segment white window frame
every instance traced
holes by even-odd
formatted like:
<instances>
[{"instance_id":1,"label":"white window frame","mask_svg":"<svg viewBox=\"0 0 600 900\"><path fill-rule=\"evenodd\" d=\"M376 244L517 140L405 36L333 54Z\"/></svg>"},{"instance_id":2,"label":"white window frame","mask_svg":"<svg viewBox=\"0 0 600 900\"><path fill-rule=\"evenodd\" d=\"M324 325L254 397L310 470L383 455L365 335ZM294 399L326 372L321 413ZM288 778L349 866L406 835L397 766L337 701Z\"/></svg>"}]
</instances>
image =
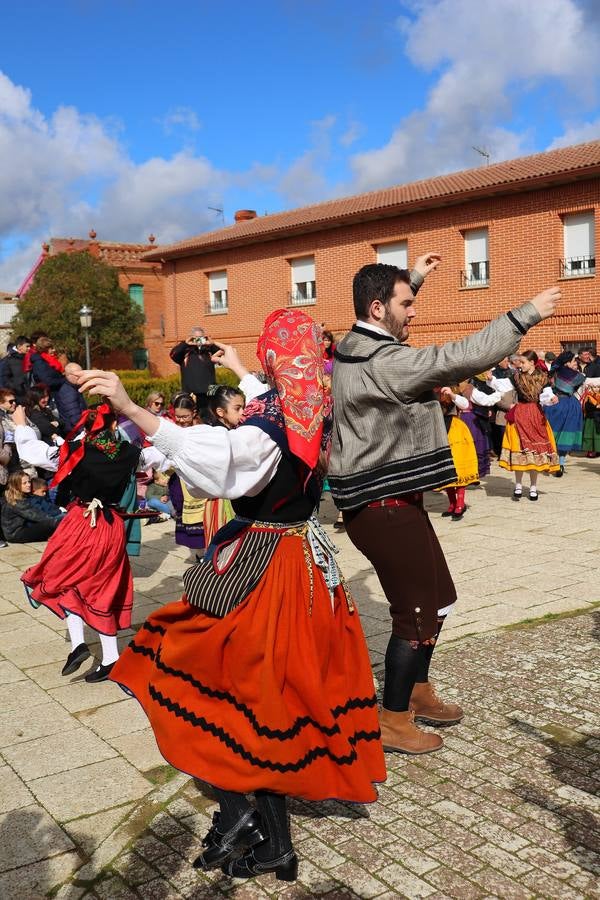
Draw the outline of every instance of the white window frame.
<instances>
[{"instance_id":1,"label":"white window frame","mask_svg":"<svg viewBox=\"0 0 600 900\"><path fill-rule=\"evenodd\" d=\"M227 270L220 270L207 273L209 282L209 299L208 312L213 314L224 313L228 313L228 281Z\"/></svg>"},{"instance_id":2,"label":"white window frame","mask_svg":"<svg viewBox=\"0 0 600 900\"><path fill-rule=\"evenodd\" d=\"M314 255L308 255L303 257L298 257L290 260L291 280L290 305L297 306L312 305L316 303L317 296L316 285L316 276L315 259Z\"/></svg>"},{"instance_id":3,"label":"white window frame","mask_svg":"<svg viewBox=\"0 0 600 900\"><path fill-rule=\"evenodd\" d=\"M489 286L489 228L483 227L465 230L463 234L465 254L465 269L463 275L463 287L474 288Z\"/></svg>"},{"instance_id":4,"label":"white window frame","mask_svg":"<svg viewBox=\"0 0 600 900\"><path fill-rule=\"evenodd\" d=\"M561 276L566 278L595 276L595 217L593 209L580 213L563 215L563 251L564 255L561 267Z\"/></svg>"}]
</instances>

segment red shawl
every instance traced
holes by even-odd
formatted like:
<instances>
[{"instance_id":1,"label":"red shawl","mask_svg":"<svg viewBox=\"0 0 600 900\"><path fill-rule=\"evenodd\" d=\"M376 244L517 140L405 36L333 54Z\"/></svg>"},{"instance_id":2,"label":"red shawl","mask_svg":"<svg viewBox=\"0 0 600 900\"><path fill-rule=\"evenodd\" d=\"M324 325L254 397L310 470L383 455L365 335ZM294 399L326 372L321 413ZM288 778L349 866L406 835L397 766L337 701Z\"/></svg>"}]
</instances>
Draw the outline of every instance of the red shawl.
<instances>
[{"instance_id":1,"label":"red shawl","mask_svg":"<svg viewBox=\"0 0 600 900\"><path fill-rule=\"evenodd\" d=\"M257 355L265 372L274 384L279 396L285 423L286 436L291 453L301 460L312 470L316 467L319 458L323 428L324 401L323 396L323 352L320 328L311 318L300 310L280 309L273 312L266 320L257 348Z\"/></svg>"}]
</instances>

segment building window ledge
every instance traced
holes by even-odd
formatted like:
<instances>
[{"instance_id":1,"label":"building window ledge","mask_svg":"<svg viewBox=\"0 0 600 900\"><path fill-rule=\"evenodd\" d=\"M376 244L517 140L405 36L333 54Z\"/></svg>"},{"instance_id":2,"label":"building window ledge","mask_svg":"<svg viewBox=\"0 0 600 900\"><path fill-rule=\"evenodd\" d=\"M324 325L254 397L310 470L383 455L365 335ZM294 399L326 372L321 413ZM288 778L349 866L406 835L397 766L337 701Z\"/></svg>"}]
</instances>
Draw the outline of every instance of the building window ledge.
<instances>
[{"instance_id":1,"label":"building window ledge","mask_svg":"<svg viewBox=\"0 0 600 900\"><path fill-rule=\"evenodd\" d=\"M474 284L466 285L459 287L459 291L471 291L481 289L489 289L490 285L489 281L484 283L478 283Z\"/></svg>"},{"instance_id":2,"label":"building window ledge","mask_svg":"<svg viewBox=\"0 0 600 900\"><path fill-rule=\"evenodd\" d=\"M229 313L228 307L222 308L213 308L208 306L206 310L206 315L223 315Z\"/></svg>"},{"instance_id":3,"label":"building window ledge","mask_svg":"<svg viewBox=\"0 0 600 900\"><path fill-rule=\"evenodd\" d=\"M563 275L559 276L559 281L566 281L568 282L576 280L587 280L595 278L595 272L590 273L583 273L579 274Z\"/></svg>"}]
</instances>

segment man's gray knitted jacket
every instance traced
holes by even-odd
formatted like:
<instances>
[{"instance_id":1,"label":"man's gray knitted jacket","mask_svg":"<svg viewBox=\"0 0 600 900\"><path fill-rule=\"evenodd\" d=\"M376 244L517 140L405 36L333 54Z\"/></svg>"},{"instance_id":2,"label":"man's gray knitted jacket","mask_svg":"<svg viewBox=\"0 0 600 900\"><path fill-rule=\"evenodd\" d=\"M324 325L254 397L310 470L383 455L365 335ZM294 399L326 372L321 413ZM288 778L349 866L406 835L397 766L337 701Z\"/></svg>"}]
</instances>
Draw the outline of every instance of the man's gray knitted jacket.
<instances>
[{"instance_id":1,"label":"man's gray knitted jacket","mask_svg":"<svg viewBox=\"0 0 600 900\"><path fill-rule=\"evenodd\" d=\"M434 387L452 384L492 367L505 356L514 353L527 330L541 320L533 303L528 302L494 320L482 330L459 341L417 349L401 343L392 337L363 328L358 322L336 347L333 375L334 418L332 448L328 477L332 494L338 508L345 510L357 508L377 499L440 487L453 481L455 473L441 408L432 392Z\"/></svg>"}]
</instances>

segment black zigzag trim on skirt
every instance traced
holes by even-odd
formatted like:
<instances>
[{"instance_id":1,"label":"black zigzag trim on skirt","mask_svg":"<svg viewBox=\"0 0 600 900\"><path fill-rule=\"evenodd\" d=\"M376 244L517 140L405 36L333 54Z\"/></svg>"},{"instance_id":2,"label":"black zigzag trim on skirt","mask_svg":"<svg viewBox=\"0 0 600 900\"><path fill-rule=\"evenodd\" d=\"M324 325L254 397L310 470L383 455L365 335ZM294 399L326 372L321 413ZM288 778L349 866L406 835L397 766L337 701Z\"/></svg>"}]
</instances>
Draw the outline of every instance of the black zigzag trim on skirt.
<instances>
[{"instance_id":1,"label":"black zigzag trim on skirt","mask_svg":"<svg viewBox=\"0 0 600 900\"><path fill-rule=\"evenodd\" d=\"M193 713L160 693L153 685L149 683L149 692L152 699L170 712L192 725L200 728L216 737L234 752L240 756L253 766L282 773L289 772L297 772L307 767L319 758L328 757L338 765L349 765L357 761L357 754L354 748L358 741L366 741L379 740L381 735L380 730L370 732L362 731L357 732L347 737L348 743L352 745L352 751L345 756L338 756L332 753L327 747L319 746L312 749L296 762L285 763L279 763L257 757L246 749L222 728Z\"/></svg>"},{"instance_id":2,"label":"black zigzag trim on skirt","mask_svg":"<svg viewBox=\"0 0 600 900\"><path fill-rule=\"evenodd\" d=\"M166 634L166 629L159 625L155 625L150 623L147 621L143 623L142 628L152 633L157 633L163 636Z\"/></svg>"},{"instance_id":3,"label":"black zigzag trim on skirt","mask_svg":"<svg viewBox=\"0 0 600 900\"><path fill-rule=\"evenodd\" d=\"M164 663L160 655L160 647L157 652L151 648L137 645L132 639L129 646L134 653L140 653L151 658L159 670L173 677L179 678L194 687L202 694L209 697L230 703L235 709L246 717L259 736L283 741L293 738L307 725L312 725L328 737L341 732L337 723L332 726L323 725L308 716L299 717L289 729L272 729L265 725L261 725L251 709L228 692L212 689L198 681L190 674L173 668ZM352 709L363 709L375 707L378 699L374 696L366 698L351 698L346 703L331 710L332 716L336 719Z\"/></svg>"}]
</instances>

